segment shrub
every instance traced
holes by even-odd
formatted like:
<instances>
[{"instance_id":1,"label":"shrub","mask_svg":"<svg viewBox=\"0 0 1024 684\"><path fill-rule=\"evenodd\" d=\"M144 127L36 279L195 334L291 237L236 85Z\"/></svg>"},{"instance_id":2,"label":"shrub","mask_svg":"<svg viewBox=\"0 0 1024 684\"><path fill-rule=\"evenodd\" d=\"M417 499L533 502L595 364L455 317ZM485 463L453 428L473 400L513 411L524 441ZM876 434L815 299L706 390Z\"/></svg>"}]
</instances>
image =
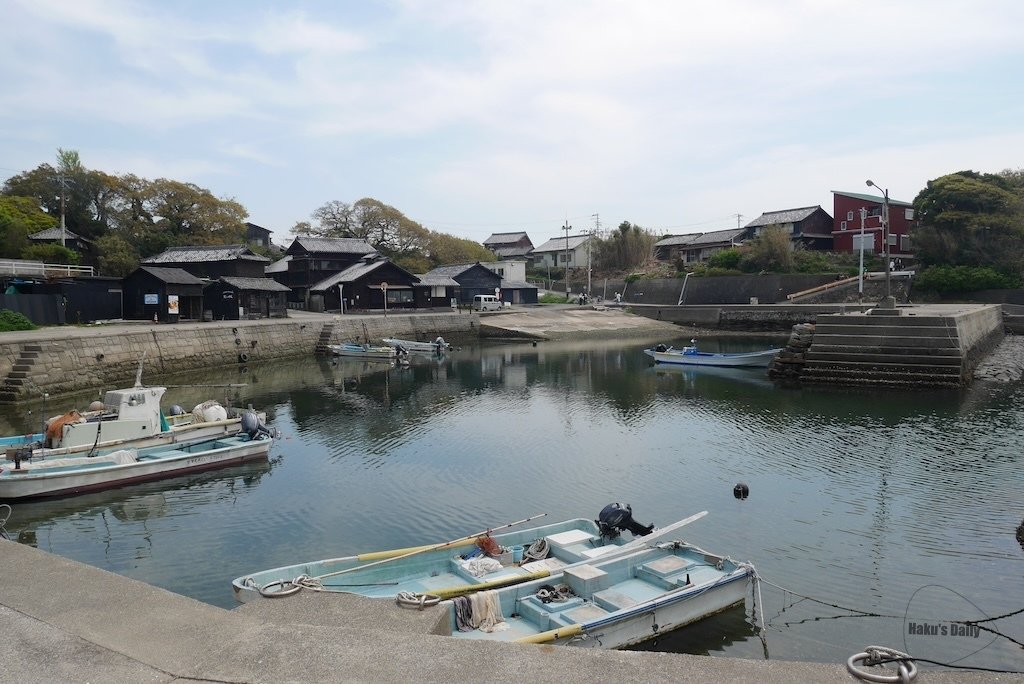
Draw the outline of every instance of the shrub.
<instances>
[{"instance_id":1,"label":"shrub","mask_svg":"<svg viewBox=\"0 0 1024 684\"><path fill-rule=\"evenodd\" d=\"M941 294L968 292L986 289L1001 289L1017 287L1018 281L988 267L955 266L944 265L940 266L930 266L922 270L915 278L914 287L921 290L935 292Z\"/></svg>"},{"instance_id":2,"label":"shrub","mask_svg":"<svg viewBox=\"0 0 1024 684\"><path fill-rule=\"evenodd\" d=\"M796 272L801 273L828 273L834 270L830 263L828 257L824 252L805 250L798 250L793 253L793 267Z\"/></svg>"},{"instance_id":3,"label":"shrub","mask_svg":"<svg viewBox=\"0 0 1024 684\"><path fill-rule=\"evenodd\" d=\"M728 270L738 270L741 257L741 252L735 248L728 248L715 253L707 259L707 265L712 268Z\"/></svg>"},{"instance_id":4,"label":"shrub","mask_svg":"<svg viewBox=\"0 0 1024 684\"><path fill-rule=\"evenodd\" d=\"M26 318L23 314L2 308L0 311L0 332L27 330L33 330L37 327Z\"/></svg>"},{"instance_id":5,"label":"shrub","mask_svg":"<svg viewBox=\"0 0 1024 684\"><path fill-rule=\"evenodd\" d=\"M539 298L538 302L542 304L553 304L568 303L569 300L563 295L548 293Z\"/></svg>"}]
</instances>

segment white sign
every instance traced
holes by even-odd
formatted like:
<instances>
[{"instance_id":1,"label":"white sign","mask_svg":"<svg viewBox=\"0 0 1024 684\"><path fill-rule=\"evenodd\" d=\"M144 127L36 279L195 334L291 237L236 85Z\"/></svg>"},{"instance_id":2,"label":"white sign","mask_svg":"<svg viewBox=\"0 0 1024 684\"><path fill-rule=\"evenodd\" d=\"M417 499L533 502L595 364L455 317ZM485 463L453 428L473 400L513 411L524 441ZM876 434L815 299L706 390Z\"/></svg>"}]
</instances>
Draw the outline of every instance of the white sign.
<instances>
[{"instance_id":1,"label":"white sign","mask_svg":"<svg viewBox=\"0 0 1024 684\"><path fill-rule=\"evenodd\" d=\"M159 294L144 294L144 305L154 305L159 303Z\"/></svg>"},{"instance_id":2,"label":"white sign","mask_svg":"<svg viewBox=\"0 0 1024 684\"><path fill-rule=\"evenodd\" d=\"M168 295L168 313L170 314L177 315L179 312L179 301L178 295Z\"/></svg>"},{"instance_id":3,"label":"white sign","mask_svg":"<svg viewBox=\"0 0 1024 684\"><path fill-rule=\"evenodd\" d=\"M862 248L866 251L873 251L875 247L875 234L866 234L864 235L853 235L853 251L860 251Z\"/></svg>"}]
</instances>

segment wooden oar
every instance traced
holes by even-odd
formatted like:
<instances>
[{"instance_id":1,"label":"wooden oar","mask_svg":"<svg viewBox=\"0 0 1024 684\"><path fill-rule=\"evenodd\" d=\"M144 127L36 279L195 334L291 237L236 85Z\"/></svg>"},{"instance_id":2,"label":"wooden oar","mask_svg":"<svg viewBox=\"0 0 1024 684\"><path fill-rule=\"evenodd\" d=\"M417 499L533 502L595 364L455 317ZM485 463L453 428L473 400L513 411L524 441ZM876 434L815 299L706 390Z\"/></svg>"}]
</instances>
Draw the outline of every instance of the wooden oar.
<instances>
[{"instance_id":1,"label":"wooden oar","mask_svg":"<svg viewBox=\"0 0 1024 684\"><path fill-rule=\"evenodd\" d=\"M488 529L477 533L468 535L446 542L416 548L407 553L387 558L364 565L357 566L335 572L317 576L318 579L344 574L412 556L428 551L446 548L474 538L489 534L494 531L510 528L546 516L544 513L497 527Z\"/></svg>"}]
</instances>

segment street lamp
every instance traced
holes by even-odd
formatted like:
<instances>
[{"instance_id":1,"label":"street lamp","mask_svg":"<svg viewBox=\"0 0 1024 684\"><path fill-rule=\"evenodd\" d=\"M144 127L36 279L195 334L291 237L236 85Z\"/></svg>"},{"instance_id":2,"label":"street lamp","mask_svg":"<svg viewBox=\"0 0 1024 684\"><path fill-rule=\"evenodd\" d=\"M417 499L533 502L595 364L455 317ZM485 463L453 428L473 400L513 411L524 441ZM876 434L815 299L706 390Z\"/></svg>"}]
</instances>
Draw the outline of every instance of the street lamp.
<instances>
[{"instance_id":1,"label":"street lamp","mask_svg":"<svg viewBox=\"0 0 1024 684\"><path fill-rule=\"evenodd\" d=\"M883 190L870 179L866 181L866 185L883 191L882 226L882 235L884 242L884 266L886 293L886 297L891 296L890 277L890 256L889 233L889 197L887 188Z\"/></svg>"}]
</instances>

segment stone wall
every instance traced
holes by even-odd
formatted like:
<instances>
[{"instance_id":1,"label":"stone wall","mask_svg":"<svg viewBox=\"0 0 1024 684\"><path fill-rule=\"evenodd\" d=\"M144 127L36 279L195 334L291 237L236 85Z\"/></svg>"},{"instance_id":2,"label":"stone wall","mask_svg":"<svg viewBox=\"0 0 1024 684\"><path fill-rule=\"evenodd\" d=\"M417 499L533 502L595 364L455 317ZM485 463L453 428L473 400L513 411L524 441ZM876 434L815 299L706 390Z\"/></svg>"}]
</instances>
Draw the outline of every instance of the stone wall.
<instances>
[{"instance_id":1,"label":"stone wall","mask_svg":"<svg viewBox=\"0 0 1024 684\"><path fill-rule=\"evenodd\" d=\"M256 363L278 358L313 354L319 342L334 343L364 339L364 330L373 342L391 336L410 339L433 339L440 334L450 340L477 337L479 317L470 313L374 316L254 321L142 326L117 326L106 333L102 327L75 334L63 328L55 328L50 339L34 338L0 343L0 378L4 378L0 401L15 401L48 393L53 396L133 381L142 358L147 376L242 363ZM321 331L326 331L325 339L321 340Z\"/></svg>"}]
</instances>

